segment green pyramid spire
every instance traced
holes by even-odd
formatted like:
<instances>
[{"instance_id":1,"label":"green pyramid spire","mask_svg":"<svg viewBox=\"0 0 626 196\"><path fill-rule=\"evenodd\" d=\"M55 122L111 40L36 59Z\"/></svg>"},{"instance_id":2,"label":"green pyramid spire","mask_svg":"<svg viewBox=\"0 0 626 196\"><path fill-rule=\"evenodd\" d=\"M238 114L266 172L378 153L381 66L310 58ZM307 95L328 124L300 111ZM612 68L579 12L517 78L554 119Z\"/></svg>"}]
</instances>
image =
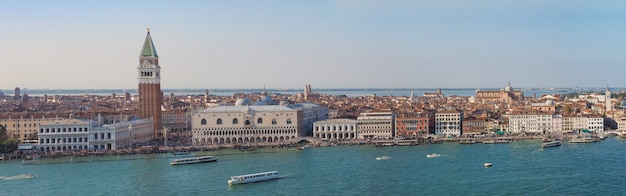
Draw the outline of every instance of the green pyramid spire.
<instances>
[{"instance_id":1,"label":"green pyramid spire","mask_svg":"<svg viewBox=\"0 0 626 196\"><path fill-rule=\"evenodd\" d=\"M145 39L143 47L142 46L141 56L154 57L158 57L155 47L150 34L149 28L147 28L147 35Z\"/></svg>"}]
</instances>

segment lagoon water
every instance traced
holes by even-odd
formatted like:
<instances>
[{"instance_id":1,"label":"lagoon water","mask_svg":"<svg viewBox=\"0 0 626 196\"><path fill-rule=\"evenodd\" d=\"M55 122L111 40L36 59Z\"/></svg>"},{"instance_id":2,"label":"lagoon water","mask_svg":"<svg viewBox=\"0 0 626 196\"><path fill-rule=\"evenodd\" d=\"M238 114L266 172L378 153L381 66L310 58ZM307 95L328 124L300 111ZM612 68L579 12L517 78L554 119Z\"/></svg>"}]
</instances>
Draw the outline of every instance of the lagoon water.
<instances>
[{"instance_id":1,"label":"lagoon water","mask_svg":"<svg viewBox=\"0 0 626 196\"><path fill-rule=\"evenodd\" d=\"M172 154L131 155L119 156L93 156L77 158L43 159L33 165L23 165L21 159L0 163L0 184L2 195L621 195L626 193L626 139L610 138L602 142L582 144L565 143L559 147L541 149L539 141L520 141L507 144L463 144L453 143L390 147L358 146L343 146L310 148L300 151L290 148L265 148L247 152L228 150L205 152L194 152L195 155L213 155L219 158L218 162L187 165L169 166ZM226 182L231 176L273 170L280 171L281 179L242 185L228 186ZM441 157L425 158L430 153L439 153ZM382 155L391 156L388 160L375 160ZM19 178L29 174L36 174L37 178ZM491 162L494 166L487 168L483 167L484 162Z\"/></svg>"}]
</instances>

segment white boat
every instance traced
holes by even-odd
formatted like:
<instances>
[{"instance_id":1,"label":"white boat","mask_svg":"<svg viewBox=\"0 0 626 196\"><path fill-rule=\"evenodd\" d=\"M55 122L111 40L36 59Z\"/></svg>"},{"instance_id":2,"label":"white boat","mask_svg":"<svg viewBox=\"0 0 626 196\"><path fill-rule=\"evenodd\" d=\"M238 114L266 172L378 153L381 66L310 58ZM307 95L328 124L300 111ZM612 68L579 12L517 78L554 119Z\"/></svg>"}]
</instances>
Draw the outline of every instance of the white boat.
<instances>
[{"instance_id":1,"label":"white boat","mask_svg":"<svg viewBox=\"0 0 626 196\"><path fill-rule=\"evenodd\" d=\"M440 157L441 155L442 154L438 154L432 153L434 154L429 154L425 156L428 158Z\"/></svg>"},{"instance_id":2,"label":"white boat","mask_svg":"<svg viewBox=\"0 0 626 196\"><path fill-rule=\"evenodd\" d=\"M481 143L485 144L494 144L497 142L494 140L486 140Z\"/></svg>"},{"instance_id":3,"label":"white boat","mask_svg":"<svg viewBox=\"0 0 626 196\"><path fill-rule=\"evenodd\" d=\"M269 180L276 179L280 178L277 171L268 171L270 172L266 172L251 174L236 176L231 176L231 177L228 181L228 185L242 184L255 182Z\"/></svg>"},{"instance_id":4,"label":"white boat","mask_svg":"<svg viewBox=\"0 0 626 196\"><path fill-rule=\"evenodd\" d=\"M542 143L541 147L543 148L552 147L560 146L561 144L561 142L557 140L558 141L554 141L546 142Z\"/></svg>"},{"instance_id":5,"label":"white boat","mask_svg":"<svg viewBox=\"0 0 626 196\"><path fill-rule=\"evenodd\" d=\"M502 144L509 143L509 141L507 140L496 140L495 142L498 144Z\"/></svg>"},{"instance_id":6,"label":"white boat","mask_svg":"<svg viewBox=\"0 0 626 196\"><path fill-rule=\"evenodd\" d=\"M173 160L169 163L172 165L190 164L208 162L213 162L218 160L212 156L200 156L198 157L192 157L176 159Z\"/></svg>"},{"instance_id":7,"label":"white boat","mask_svg":"<svg viewBox=\"0 0 626 196\"><path fill-rule=\"evenodd\" d=\"M492 163L484 163L484 167L491 167L492 165Z\"/></svg>"},{"instance_id":8,"label":"white boat","mask_svg":"<svg viewBox=\"0 0 626 196\"><path fill-rule=\"evenodd\" d=\"M591 143L600 141L598 139L591 136L585 136L583 137L575 137L573 138L568 142L573 143Z\"/></svg>"},{"instance_id":9,"label":"white boat","mask_svg":"<svg viewBox=\"0 0 626 196\"><path fill-rule=\"evenodd\" d=\"M379 156L381 157L376 157L376 160L387 160L392 158L389 156Z\"/></svg>"}]
</instances>

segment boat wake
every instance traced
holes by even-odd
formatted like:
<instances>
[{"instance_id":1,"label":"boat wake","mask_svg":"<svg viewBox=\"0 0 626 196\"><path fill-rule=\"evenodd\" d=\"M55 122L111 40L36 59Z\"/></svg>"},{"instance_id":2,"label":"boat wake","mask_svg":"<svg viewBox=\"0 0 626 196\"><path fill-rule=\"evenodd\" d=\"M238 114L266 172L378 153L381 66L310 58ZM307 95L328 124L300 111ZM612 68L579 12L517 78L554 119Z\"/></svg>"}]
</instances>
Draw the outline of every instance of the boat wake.
<instances>
[{"instance_id":1,"label":"boat wake","mask_svg":"<svg viewBox=\"0 0 626 196\"><path fill-rule=\"evenodd\" d=\"M35 178L38 176L35 174L19 174L21 175L11 176L10 177L4 176L0 176L0 180L13 180L26 179Z\"/></svg>"}]
</instances>

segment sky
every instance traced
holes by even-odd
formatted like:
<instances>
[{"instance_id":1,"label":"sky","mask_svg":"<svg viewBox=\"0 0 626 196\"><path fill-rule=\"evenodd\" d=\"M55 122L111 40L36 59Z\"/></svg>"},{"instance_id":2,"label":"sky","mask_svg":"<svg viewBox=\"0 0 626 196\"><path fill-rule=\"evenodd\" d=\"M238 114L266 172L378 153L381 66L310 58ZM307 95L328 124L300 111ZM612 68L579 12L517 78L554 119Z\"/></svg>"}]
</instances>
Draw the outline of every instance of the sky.
<instances>
[{"instance_id":1,"label":"sky","mask_svg":"<svg viewBox=\"0 0 626 196\"><path fill-rule=\"evenodd\" d=\"M314 88L502 88L510 81L513 87L626 87L626 54L626 1L532 0L475 0L410 0L254 0L191 0L181 1L159 0L143 1L24 0L20 1L0 1L0 89L26 88L35 89L137 89L137 71L138 59L148 26L159 56L162 89L192 88L207 89L252 88L302 88L309 83Z\"/></svg>"}]
</instances>

